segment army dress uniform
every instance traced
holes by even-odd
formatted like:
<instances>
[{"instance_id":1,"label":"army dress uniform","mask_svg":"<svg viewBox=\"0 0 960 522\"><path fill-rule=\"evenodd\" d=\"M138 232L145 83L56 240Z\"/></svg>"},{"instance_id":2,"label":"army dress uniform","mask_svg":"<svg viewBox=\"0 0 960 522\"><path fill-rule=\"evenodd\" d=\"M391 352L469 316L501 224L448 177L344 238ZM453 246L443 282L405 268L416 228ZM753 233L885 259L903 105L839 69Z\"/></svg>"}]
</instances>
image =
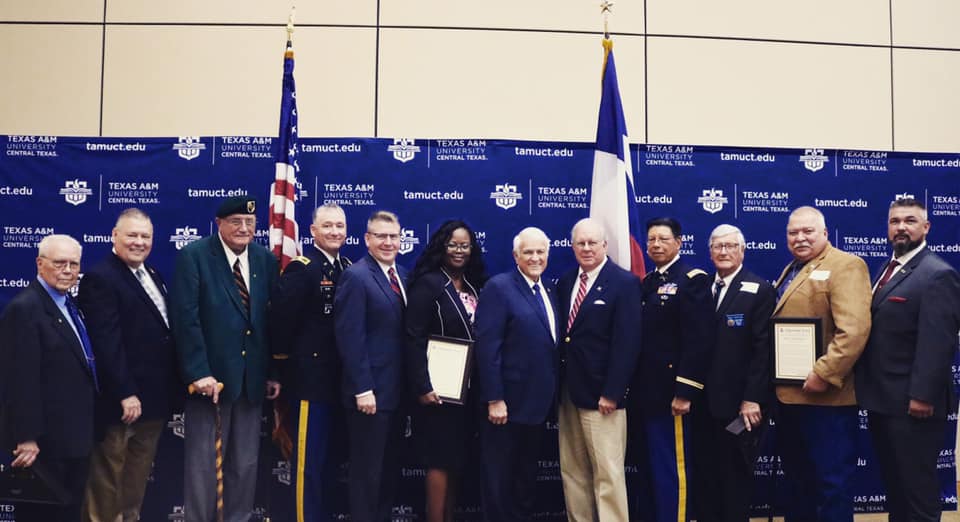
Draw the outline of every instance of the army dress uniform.
<instances>
[{"instance_id":1,"label":"army dress uniform","mask_svg":"<svg viewBox=\"0 0 960 522\"><path fill-rule=\"evenodd\" d=\"M707 413L697 411L704 408L698 401L703 389L710 356L710 333L713 322L713 311L709 276L703 270L692 268L678 258L671 263L648 274L643 281L642 334L640 361L628 393L628 418L633 439L640 441L640 460L648 459L647 468L653 498L641 500L640 510L648 512L648 519L659 521L673 521L689 519L687 504L690 462L689 415ZM692 401L690 414L673 417L671 405L674 396Z\"/></svg>"},{"instance_id":2,"label":"army dress uniform","mask_svg":"<svg viewBox=\"0 0 960 522\"><path fill-rule=\"evenodd\" d=\"M281 274L271 309L271 329L273 356L280 366L284 390L291 412L287 419L287 425L293 435L292 473L294 478L297 520L326 520L329 515L329 488L328 457L334 425L340 417L338 398L340 384L341 364L334 339L334 299L338 278L351 261L342 256L332 259L315 246L309 246L303 255L292 260Z\"/></svg>"}]
</instances>

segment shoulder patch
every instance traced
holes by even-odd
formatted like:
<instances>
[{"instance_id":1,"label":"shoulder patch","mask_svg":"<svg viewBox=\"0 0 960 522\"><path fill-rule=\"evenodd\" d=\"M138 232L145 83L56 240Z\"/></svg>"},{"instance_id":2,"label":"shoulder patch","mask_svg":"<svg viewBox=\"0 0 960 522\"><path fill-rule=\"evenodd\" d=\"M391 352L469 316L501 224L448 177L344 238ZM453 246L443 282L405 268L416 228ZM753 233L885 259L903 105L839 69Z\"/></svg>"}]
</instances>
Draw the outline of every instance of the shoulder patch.
<instances>
[{"instance_id":1,"label":"shoulder patch","mask_svg":"<svg viewBox=\"0 0 960 522\"><path fill-rule=\"evenodd\" d=\"M703 275L706 276L707 274L704 270L700 269L693 269L689 271L686 273L687 277L691 279L699 275Z\"/></svg>"},{"instance_id":2,"label":"shoulder patch","mask_svg":"<svg viewBox=\"0 0 960 522\"><path fill-rule=\"evenodd\" d=\"M298 256L291 259L290 263L288 263L286 267L281 270L281 274L285 273L288 271L297 271L302 270L293 263L298 263L304 267L305 267L311 263L310 259L304 256Z\"/></svg>"}]
</instances>

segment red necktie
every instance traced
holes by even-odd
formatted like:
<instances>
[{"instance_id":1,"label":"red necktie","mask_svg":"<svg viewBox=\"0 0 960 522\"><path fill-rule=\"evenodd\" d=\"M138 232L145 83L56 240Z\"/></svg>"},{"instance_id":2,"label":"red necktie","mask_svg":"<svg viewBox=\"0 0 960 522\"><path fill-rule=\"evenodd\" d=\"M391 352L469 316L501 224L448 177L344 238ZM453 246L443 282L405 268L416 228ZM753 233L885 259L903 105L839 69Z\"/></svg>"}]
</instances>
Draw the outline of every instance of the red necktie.
<instances>
[{"instance_id":1,"label":"red necktie","mask_svg":"<svg viewBox=\"0 0 960 522\"><path fill-rule=\"evenodd\" d=\"M391 287L396 294L403 300L403 297L398 278L397 277L395 269L391 266L388 271L389 280Z\"/></svg>"},{"instance_id":2,"label":"red necktie","mask_svg":"<svg viewBox=\"0 0 960 522\"><path fill-rule=\"evenodd\" d=\"M567 329L568 333L575 319L586 293L588 274L584 272L580 276L580 282L577 294L569 314Z\"/></svg>"},{"instance_id":3,"label":"red necktie","mask_svg":"<svg viewBox=\"0 0 960 522\"><path fill-rule=\"evenodd\" d=\"M889 281L892 276L896 271L896 267L900 264L897 260L893 259L889 264L886 270L881 278L878 283L876 289L879 291Z\"/></svg>"}]
</instances>

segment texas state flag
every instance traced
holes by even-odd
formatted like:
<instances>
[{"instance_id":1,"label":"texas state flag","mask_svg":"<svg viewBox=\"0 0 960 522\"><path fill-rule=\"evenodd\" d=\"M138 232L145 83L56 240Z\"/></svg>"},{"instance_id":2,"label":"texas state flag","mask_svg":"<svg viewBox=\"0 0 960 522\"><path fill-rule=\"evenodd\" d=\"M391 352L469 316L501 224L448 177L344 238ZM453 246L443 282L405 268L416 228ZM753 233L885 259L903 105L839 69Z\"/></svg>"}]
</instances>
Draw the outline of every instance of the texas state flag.
<instances>
[{"instance_id":1,"label":"texas state flag","mask_svg":"<svg viewBox=\"0 0 960 522\"><path fill-rule=\"evenodd\" d=\"M605 226L608 237L608 256L618 265L642 278L645 274L644 258L640 240L645 235L642 231L636 206L632 166L627 141L627 130L620 96L614 59L612 39L603 39L604 57L602 80L602 93L599 112L591 192L590 217L600 220Z\"/></svg>"}]
</instances>

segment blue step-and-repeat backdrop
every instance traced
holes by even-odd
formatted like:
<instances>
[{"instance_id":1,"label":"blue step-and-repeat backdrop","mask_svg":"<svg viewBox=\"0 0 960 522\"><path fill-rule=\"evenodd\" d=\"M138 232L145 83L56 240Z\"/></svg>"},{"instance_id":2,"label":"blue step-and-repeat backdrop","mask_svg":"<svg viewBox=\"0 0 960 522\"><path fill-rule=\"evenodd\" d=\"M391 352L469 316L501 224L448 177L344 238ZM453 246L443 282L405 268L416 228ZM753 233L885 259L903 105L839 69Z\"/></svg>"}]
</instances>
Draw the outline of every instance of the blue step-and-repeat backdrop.
<instances>
[{"instance_id":1,"label":"blue step-and-repeat backdrop","mask_svg":"<svg viewBox=\"0 0 960 522\"><path fill-rule=\"evenodd\" d=\"M863 257L873 273L889 255L885 227L888 203L899 197L911 196L926 202L932 224L928 245L955 266L960 266L960 155L817 149L770 149L637 144L631 148L640 219L670 215L683 223L683 255L699 267L711 268L706 240L714 226L726 222L742 228L748 243L745 264L772 281L791 258L785 244L785 226L790 209L811 204L825 213L833 245ZM70 138L47 136L0 136L0 253L0 309L35 277L36 242L49 233L71 234L84 245L83 263L88 266L109 253L111 229L120 210L136 205L151 215L156 232L151 260L169 281L177 251L189 242L214 232L213 212L224 197L248 194L259 200L257 240L266 244L268 189L273 177L272 138L236 136L160 138ZM535 225L546 231L553 243L548 272L554 278L575 265L568 233L577 220L588 215L593 154L592 144L479 140L345 139L301 139L297 215L304 244L310 243L308 227L312 209L328 200L338 202L346 211L349 235L344 253L353 260L363 255L365 220L375 208L396 211L403 227L399 263L411 267L436 227L448 218L464 218L477 232L491 274L512 268L511 239L524 226ZM182 415L174 414L162 439L144 506L143 521L182 521ZM264 444L256 519L292 520L290 467L270 445ZM564 520L554 422L544 426L551 437L539 461L538 520ZM773 428L756 463L756 514L778 511L780 467ZM859 512L883 511L884 497L868 442L865 413L861 419L856 505ZM393 518L400 521L423 520L423 472L410 449ZM955 416L944 439L940 460L944 509L956 509L954 449ZM464 479L456 520L482 520L475 465ZM347 520L344 463L337 471L334 519ZM0 503L0 520L15 520L15 505ZM405 445L416 435L416 426L407 426Z\"/></svg>"}]
</instances>

